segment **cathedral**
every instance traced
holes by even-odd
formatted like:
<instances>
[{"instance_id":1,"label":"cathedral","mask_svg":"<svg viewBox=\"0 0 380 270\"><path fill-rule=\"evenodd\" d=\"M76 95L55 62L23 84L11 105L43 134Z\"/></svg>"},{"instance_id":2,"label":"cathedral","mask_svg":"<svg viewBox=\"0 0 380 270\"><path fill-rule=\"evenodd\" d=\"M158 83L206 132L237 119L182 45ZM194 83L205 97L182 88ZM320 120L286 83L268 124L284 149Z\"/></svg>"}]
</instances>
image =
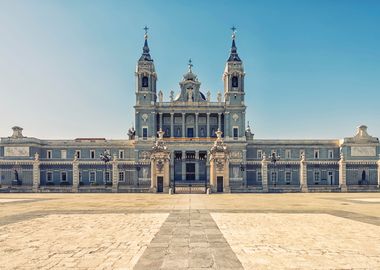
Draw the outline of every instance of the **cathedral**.
<instances>
[{"instance_id":1,"label":"cathedral","mask_svg":"<svg viewBox=\"0 0 380 270\"><path fill-rule=\"evenodd\" d=\"M380 191L380 148L379 139L368 134L366 125L358 127L355 136L334 140L267 140L255 139L249 124L246 125L245 80L244 64L237 51L235 29L233 29L231 48L223 72L224 92L217 94L216 100L212 100L210 92L204 92L190 60L187 71L180 80L177 92L171 91L169 98L164 100L163 91L157 91L157 75L148 44L147 28L145 30L144 45L136 66L135 113L134 126L129 129L125 140L116 140L101 138L79 138L72 140L45 140L24 136L22 127L14 126L12 136L0 138L0 192L160 192L164 193L281 192L333 192Z\"/></svg>"}]
</instances>

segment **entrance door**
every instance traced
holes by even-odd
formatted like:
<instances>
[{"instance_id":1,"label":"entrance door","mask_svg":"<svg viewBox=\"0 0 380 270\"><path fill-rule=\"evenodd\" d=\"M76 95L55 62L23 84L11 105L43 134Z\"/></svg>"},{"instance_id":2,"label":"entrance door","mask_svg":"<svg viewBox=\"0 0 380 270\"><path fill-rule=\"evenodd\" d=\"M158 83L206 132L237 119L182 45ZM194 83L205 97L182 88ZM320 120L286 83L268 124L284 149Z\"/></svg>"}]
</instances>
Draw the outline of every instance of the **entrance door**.
<instances>
[{"instance_id":1,"label":"entrance door","mask_svg":"<svg viewBox=\"0 0 380 270\"><path fill-rule=\"evenodd\" d=\"M217 179L217 192L223 192L223 176L218 176Z\"/></svg>"},{"instance_id":2,"label":"entrance door","mask_svg":"<svg viewBox=\"0 0 380 270\"><path fill-rule=\"evenodd\" d=\"M194 133L193 135L194 129L192 128L187 128L187 137L190 138L194 137Z\"/></svg>"},{"instance_id":3,"label":"entrance door","mask_svg":"<svg viewBox=\"0 0 380 270\"><path fill-rule=\"evenodd\" d=\"M186 166L186 180L189 181L195 181L195 163L187 163Z\"/></svg>"},{"instance_id":4,"label":"entrance door","mask_svg":"<svg viewBox=\"0 0 380 270\"><path fill-rule=\"evenodd\" d=\"M157 179L157 192L163 192L163 178L162 176L158 176Z\"/></svg>"}]
</instances>

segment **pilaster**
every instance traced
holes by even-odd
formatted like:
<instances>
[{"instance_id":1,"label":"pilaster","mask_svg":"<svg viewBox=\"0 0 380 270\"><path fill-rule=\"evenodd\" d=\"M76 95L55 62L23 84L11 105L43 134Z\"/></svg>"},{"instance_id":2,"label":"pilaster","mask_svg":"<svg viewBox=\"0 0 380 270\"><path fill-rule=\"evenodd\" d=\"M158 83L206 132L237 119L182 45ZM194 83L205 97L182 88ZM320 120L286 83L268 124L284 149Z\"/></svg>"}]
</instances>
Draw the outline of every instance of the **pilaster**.
<instances>
[{"instance_id":1,"label":"pilaster","mask_svg":"<svg viewBox=\"0 0 380 270\"><path fill-rule=\"evenodd\" d=\"M79 180L80 182L79 175L79 161L76 155L75 156L72 164L73 172L73 178L72 191L74 192L78 192L79 186Z\"/></svg>"},{"instance_id":2,"label":"pilaster","mask_svg":"<svg viewBox=\"0 0 380 270\"><path fill-rule=\"evenodd\" d=\"M182 138L185 138L185 113L182 113Z\"/></svg>"},{"instance_id":3,"label":"pilaster","mask_svg":"<svg viewBox=\"0 0 380 270\"><path fill-rule=\"evenodd\" d=\"M339 185L341 189L342 192L347 192L346 177L346 162L343 154L341 154L341 157L339 163Z\"/></svg>"},{"instance_id":4,"label":"pilaster","mask_svg":"<svg viewBox=\"0 0 380 270\"><path fill-rule=\"evenodd\" d=\"M169 137L173 138L174 136L174 113L170 113L171 117L171 127L170 134L171 136Z\"/></svg>"},{"instance_id":5,"label":"pilaster","mask_svg":"<svg viewBox=\"0 0 380 270\"><path fill-rule=\"evenodd\" d=\"M118 191L119 179L119 173L117 156L115 155L113 156L112 167L112 192L116 192Z\"/></svg>"},{"instance_id":6,"label":"pilaster","mask_svg":"<svg viewBox=\"0 0 380 270\"><path fill-rule=\"evenodd\" d=\"M33 192L37 192L39 187L40 187L40 164L39 155L37 152L35 155L35 159L33 163L33 186L32 188Z\"/></svg>"},{"instance_id":7,"label":"pilaster","mask_svg":"<svg viewBox=\"0 0 380 270\"><path fill-rule=\"evenodd\" d=\"M206 135L208 139L210 136L210 113L207 113L207 132Z\"/></svg>"},{"instance_id":8,"label":"pilaster","mask_svg":"<svg viewBox=\"0 0 380 270\"><path fill-rule=\"evenodd\" d=\"M261 162L261 170L262 184L263 192L267 192L269 191L268 186L268 161L266 160L266 156L264 152L263 158Z\"/></svg>"},{"instance_id":9,"label":"pilaster","mask_svg":"<svg viewBox=\"0 0 380 270\"><path fill-rule=\"evenodd\" d=\"M307 163L305 157L305 155L302 155L300 163L300 186L301 192L308 192L307 177Z\"/></svg>"},{"instance_id":10,"label":"pilaster","mask_svg":"<svg viewBox=\"0 0 380 270\"><path fill-rule=\"evenodd\" d=\"M198 119L199 113L195 113L195 137L198 138L199 137L198 134Z\"/></svg>"}]
</instances>

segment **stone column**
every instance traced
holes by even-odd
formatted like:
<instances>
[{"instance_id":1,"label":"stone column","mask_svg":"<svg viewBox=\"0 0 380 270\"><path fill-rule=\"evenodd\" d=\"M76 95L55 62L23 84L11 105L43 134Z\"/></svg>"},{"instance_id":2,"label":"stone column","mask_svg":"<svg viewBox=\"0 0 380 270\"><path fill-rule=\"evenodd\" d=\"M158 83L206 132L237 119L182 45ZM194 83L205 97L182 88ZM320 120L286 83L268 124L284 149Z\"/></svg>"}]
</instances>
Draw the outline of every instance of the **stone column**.
<instances>
[{"instance_id":1,"label":"stone column","mask_svg":"<svg viewBox=\"0 0 380 270\"><path fill-rule=\"evenodd\" d=\"M195 137L198 138L199 137L198 134L198 119L199 113L195 113Z\"/></svg>"},{"instance_id":2,"label":"stone column","mask_svg":"<svg viewBox=\"0 0 380 270\"><path fill-rule=\"evenodd\" d=\"M119 177L119 173L117 157L116 155L113 156L112 167L112 192L116 192L118 191Z\"/></svg>"},{"instance_id":3,"label":"stone column","mask_svg":"<svg viewBox=\"0 0 380 270\"><path fill-rule=\"evenodd\" d=\"M195 168L195 180L198 181L199 179L199 152L197 149L195 152L195 161L196 159Z\"/></svg>"},{"instance_id":4,"label":"stone column","mask_svg":"<svg viewBox=\"0 0 380 270\"><path fill-rule=\"evenodd\" d=\"M264 152L263 157L263 158L261 162L261 168L262 184L263 192L267 192L269 191L268 186L268 161L266 160L266 156Z\"/></svg>"},{"instance_id":5,"label":"stone column","mask_svg":"<svg viewBox=\"0 0 380 270\"><path fill-rule=\"evenodd\" d=\"M210 113L207 113L207 121L206 119L207 123L207 129L206 136L209 137L210 137Z\"/></svg>"},{"instance_id":6,"label":"stone column","mask_svg":"<svg viewBox=\"0 0 380 270\"><path fill-rule=\"evenodd\" d=\"M148 132L151 132L151 136L154 141L156 137L157 127L157 116L156 112L151 112L152 120L150 123L151 123L151 125L148 129Z\"/></svg>"},{"instance_id":7,"label":"stone column","mask_svg":"<svg viewBox=\"0 0 380 270\"><path fill-rule=\"evenodd\" d=\"M80 182L79 175L79 161L76 155L75 156L72 165L73 174L73 178L72 191L74 192L78 192L79 186L79 180Z\"/></svg>"},{"instance_id":8,"label":"stone column","mask_svg":"<svg viewBox=\"0 0 380 270\"><path fill-rule=\"evenodd\" d=\"M300 165L300 186L301 192L308 192L307 177L307 164L304 153L301 158Z\"/></svg>"},{"instance_id":9,"label":"stone column","mask_svg":"<svg viewBox=\"0 0 380 270\"><path fill-rule=\"evenodd\" d=\"M35 159L33 163L33 184L32 188L33 192L37 192L40 186L40 164L39 155L37 152L35 155Z\"/></svg>"},{"instance_id":10,"label":"stone column","mask_svg":"<svg viewBox=\"0 0 380 270\"><path fill-rule=\"evenodd\" d=\"M342 153L340 158L339 165L339 185L341 189L342 192L347 192L346 175L346 162L343 154Z\"/></svg>"},{"instance_id":11,"label":"stone column","mask_svg":"<svg viewBox=\"0 0 380 270\"><path fill-rule=\"evenodd\" d=\"M248 185L247 180L247 171L246 154L247 150L245 149L243 150L242 151L242 162L244 167L244 171L242 173L242 179L243 177L242 182L245 187L249 186Z\"/></svg>"},{"instance_id":12,"label":"stone column","mask_svg":"<svg viewBox=\"0 0 380 270\"><path fill-rule=\"evenodd\" d=\"M182 113L182 138L185 138L185 113Z\"/></svg>"},{"instance_id":13,"label":"stone column","mask_svg":"<svg viewBox=\"0 0 380 270\"><path fill-rule=\"evenodd\" d=\"M221 113L218 113L218 128L221 132Z\"/></svg>"},{"instance_id":14,"label":"stone column","mask_svg":"<svg viewBox=\"0 0 380 270\"><path fill-rule=\"evenodd\" d=\"M377 180L378 188L380 188L380 156L379 154L379 159L377 163Z\"/></svg>"},{"instance_id":15,"label":"stone column","mask_svg":"<svg viewBox=\"0 0 380 270\"><path fill-rule=\"evenodd\" d=\"M162 120L163 122L163 113L159 113L159 122L160 122L159 126L160 130L162 130L163 124Z\"/></svg>"},{"instance_id":16,"label":"stone column","mask_svg":"<svg viewBox=\"0 0 380 270\"><path fill-rule=\"evenodd\" d=\"M182 151L182 164L181 162L182 166L182 181L185 181L186 179L186 151Z\"/></svg>"},{"instance_id":17,"label":"stone column","mask_svg":"<svg viewBox=\"0 0 380 270\"><path fill-rule=\"evenodd\" d=\"M171 133L170 134L172 139L174 136L174 113L170 113L171 117Z\"/></svg>"},{"instance_id":18,"label":"stone column","mask_svg":"<svg viewBox=\"0 0 380 270\"><path fill-rule=\"evenodd\" d=\"M157 190L156 168L155 163L152 159L151 162L151 189L150 187L151 192L156 192Z\"/></svg>"}]
</instances>

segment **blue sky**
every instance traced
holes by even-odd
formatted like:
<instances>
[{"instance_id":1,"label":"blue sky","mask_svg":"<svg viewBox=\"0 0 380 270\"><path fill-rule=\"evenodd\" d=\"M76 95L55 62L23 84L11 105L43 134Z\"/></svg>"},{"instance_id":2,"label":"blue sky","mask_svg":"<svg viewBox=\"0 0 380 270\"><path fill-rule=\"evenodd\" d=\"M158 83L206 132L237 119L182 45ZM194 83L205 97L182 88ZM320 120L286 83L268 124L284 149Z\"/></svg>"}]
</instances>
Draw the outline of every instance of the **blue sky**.
<instances>
[{"instance_id":1,"label":"blue sky","mask_svg":"<svg viewBox=\"0 0 380 270\"><path fill-rule=\"evenodd\" d=\"M134 72L137 59L141 55L145 25L149 26L149 44L158 75L158 88L164 91L164 98L168 99L170 90L179 91L178 84L186 70L188 58L192 58L195 72L201 82L203 91L210 90L215 100L217 91L224 89L221 78L231 43L231 25L237 26L237 48L245 66L247 115L256 138L322 138L339 138L351 136L358 125L367 124L371 135L380 136L379 106L380 92L380 1L336 1L332 0L276 1L98 1L89 0L38 1L0 0L0 137L9 136L13 125L23 126L25 136L44 138L65 138L88 137L127 138L126 133L134 118L135 84Z\"/></svg>"}]
</instances>

